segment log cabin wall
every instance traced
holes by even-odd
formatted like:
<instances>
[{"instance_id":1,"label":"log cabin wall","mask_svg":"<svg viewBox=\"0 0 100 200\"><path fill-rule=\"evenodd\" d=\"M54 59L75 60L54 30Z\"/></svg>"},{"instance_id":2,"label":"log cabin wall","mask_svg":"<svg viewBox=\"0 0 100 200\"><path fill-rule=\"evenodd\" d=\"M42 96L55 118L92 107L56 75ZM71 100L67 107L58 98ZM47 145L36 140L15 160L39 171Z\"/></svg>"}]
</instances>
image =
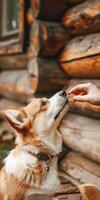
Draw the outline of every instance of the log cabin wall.
<instances>
[{"instance_id":1,"label":"log cabin wall","mask_svg":"<svg viewBox=\"0 0 100 200\"><path fill-rule=\"evenodd\" d=\"M41 0L21 0L22 6L25 9L21 19L21 28L23 39L23 48L19 51L16 43L12 44L9 51L8 47L2 56L0 52L0 97L0 109L11 105L19 107L28 101L32 96L48 96L64 88L68 89L80 83L94 82L100 89L100 1L98 0ZM86 157L100 164L100 136L99 132L100 128L100 106L93 106L87 103L75 103L71 102L70 104L71 112L68 118L64 119L59 130L61 131L66 145L74 151L78 151ZM11 49L14 44L17 50ZM65 171L63 165L61 165L62 170ZM87 144L87 148L83 147ZM24 21L24 27L22 22L22 21ZM92 147L92 153L90 152ZM69 163L68 159L66 157L67 161Z\"/></svg>"},{"instance_id":2,"label":"log cabin wall","mask_svg":"<svg viewBox=\"0 0 100 200\"><path fill-rule=\"evenodd\" d=\"M100 88L100 0L91 0L87 1L83 0L53 0L49 1L45 0L20 0L22 10L21 11L20 34L21 35L20 42L20 51L17 43L12 42L9 48L9 44L4 52L4 48L0 48L0 52L2 49L2 54L0 53L0 91L1 99L0 108L5 107L2 102L3 98L7 98L6 101L6 105L10 105L10 99L12 104L18 104L27 102L30 97L34 95L38 96L43 95L51 95L64 87L70 89L68 88L72 87L77 84L87 82L91 82L95 83ZM74 106L73 111L77 112L94 117L98 117L100 111L94 108L94 112L87 111L87 106L83 111L80 106ZM15 49L13 48L15 45Z\"/></svg>"},{"instance_id":3,"label":"log cabin wall","mask_svg":"<svg viewBox=\"0 0 100 200\"><path fill-rule=\"evenodd\" d=\"M64 0L60 1L56 0L51 1L43 0L31 0L29 1L25 0L21 0L21 5L24 10L21 14L21 40L23 40L23 48L21 53L14 50L10 53L12 46L18 45L14 43L7 51L7 47L4 54L0 56L0 67L1 71L0 76L0 95L4 96L13 100L16 100L20 102L26 102L32 95L36 94L47 95L56 92L64 87L69 87L81 82L85 82L94 81L98 86L100 75L100 8L100 2L97 0L92 0L88 1L82 0L74 0L76 1L68 0Z\"/></svg>"}]
</instances>

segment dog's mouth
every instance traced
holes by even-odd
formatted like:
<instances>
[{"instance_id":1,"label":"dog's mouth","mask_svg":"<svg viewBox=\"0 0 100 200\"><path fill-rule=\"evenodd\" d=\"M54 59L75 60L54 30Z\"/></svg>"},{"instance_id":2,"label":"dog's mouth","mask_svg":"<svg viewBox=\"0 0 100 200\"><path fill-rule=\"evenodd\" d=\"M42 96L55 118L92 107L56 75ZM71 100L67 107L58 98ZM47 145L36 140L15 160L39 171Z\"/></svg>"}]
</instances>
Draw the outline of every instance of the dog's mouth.
<instances>
[{"instance_id":1,"label":"dog's mouth","mask_svg":"<svg viewBox=\"0 0 100 200\"><path fill-rule=\"evenodd\" d=\"M55 115L54 120L56 120L59 116L61 112L62 112L65 107L67 103L68 102L65 102L58 113Z\"/></svg>"}]
</instances>

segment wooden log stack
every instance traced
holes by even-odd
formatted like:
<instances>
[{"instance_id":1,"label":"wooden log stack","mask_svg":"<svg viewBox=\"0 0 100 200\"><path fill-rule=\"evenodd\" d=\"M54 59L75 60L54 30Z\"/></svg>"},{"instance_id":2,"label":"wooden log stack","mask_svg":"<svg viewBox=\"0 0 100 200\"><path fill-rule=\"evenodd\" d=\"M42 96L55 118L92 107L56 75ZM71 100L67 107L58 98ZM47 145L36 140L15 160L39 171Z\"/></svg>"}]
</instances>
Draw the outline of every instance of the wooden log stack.
<instances>
[{"instance_id":1,"label":"wooden log stack","mask_svg":"<svg viewBox=\"0 0 100 200\"><path fill-rule=\"evenodd\" d=\"M26 103L31 96L50 95L65 87L68 90L74 86L81 83L93 82L95 84L100 88L100 0L91 0L87 1L83 0L34 0L30 0L30 6L25 14L27 19L28 27L28 33L29 37L27 42L28 44L26 51L19 54L6 55L0 56L0 89L1 103L4 96L5 97L12 101L16 101L22 103ZM63 136L65 144L71 149L80 153L91 160L91 162L96 162L100 164L100 150L99 146L100 140L99 134L100 130L100 106L91 105L85 102L82 103L78 102L70 102L70 109L71 113L67 119L67 115L59 128L60 131ZM69 157L72 159L73 155ZM63 171L65 171L64 167Z\"/></svg>"}]
</instances>

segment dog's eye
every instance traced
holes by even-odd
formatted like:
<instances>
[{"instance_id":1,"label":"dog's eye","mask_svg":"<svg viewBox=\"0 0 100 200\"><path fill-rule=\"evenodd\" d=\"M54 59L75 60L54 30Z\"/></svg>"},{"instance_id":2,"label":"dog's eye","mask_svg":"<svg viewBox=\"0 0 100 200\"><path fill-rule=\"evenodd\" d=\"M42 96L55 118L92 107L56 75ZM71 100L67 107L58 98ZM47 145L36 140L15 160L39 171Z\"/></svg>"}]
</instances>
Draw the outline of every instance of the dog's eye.
<instances>
[{"instance_id":1,"label":"dog's eye","mask_svg":"<svg viewBox=\"0 0 100 200\"><path fill-rule=\"evenodd\" d=\"M46 106L48 102L47 99L42 99L41 102L41 107L42 107Z\"/></svg>"}]
</instances>

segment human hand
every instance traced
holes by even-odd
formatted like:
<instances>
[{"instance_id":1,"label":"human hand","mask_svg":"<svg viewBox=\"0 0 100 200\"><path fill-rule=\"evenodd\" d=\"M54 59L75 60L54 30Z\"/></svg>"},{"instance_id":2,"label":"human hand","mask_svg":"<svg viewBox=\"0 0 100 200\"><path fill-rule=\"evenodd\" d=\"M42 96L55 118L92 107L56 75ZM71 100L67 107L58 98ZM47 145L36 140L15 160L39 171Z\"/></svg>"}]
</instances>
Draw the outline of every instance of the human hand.
<instances>
[{"instance_id":1,"label":"human hand","mask_svg":"<svg viewBox=\"0 0 100 200\"><path fill-rule=\"evenodd\" d=\"M68 95L72 94L76 95L72 98L75 100L80 101L84 101L94 104L100 104L100 90L97 86L92 83L88 83L84 84L80 84L72 88L68 93Z\"/></svg>"}]
</instances>

